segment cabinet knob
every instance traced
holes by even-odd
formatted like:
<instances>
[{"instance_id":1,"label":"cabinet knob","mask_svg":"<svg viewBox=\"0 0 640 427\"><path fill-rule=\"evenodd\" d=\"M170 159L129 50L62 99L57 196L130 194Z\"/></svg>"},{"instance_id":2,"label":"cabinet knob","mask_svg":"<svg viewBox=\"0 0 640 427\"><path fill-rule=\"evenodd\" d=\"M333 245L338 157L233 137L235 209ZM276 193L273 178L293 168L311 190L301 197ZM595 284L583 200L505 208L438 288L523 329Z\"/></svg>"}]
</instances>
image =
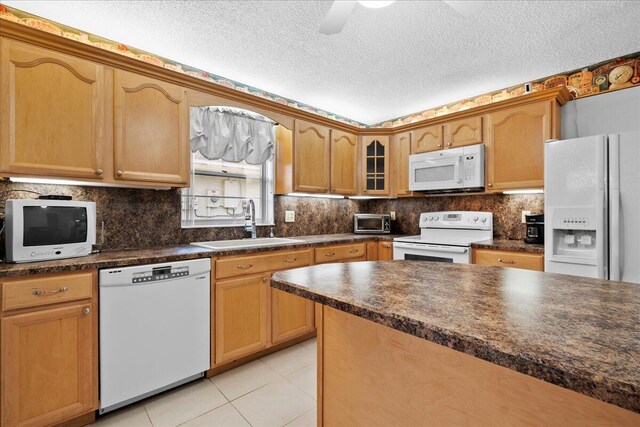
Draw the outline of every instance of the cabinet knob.
<instances>
[{"instance_id":1,"label":"cabinet knob","mask_svg":"<svg viewBox=\"0 0 640 427\"><path fill-rule=\"evenodd\" d=\"M447 146L450 146L448 147L452 146L452 143L448 143Z\"/></svg>"},{"instance_id":2,"label":"cabinet knob","mask_svg":"<svg viewBox=\"0 0 640 427\"><path fill-rule=\"evenodd\" d=\"M437 144L437 147L441 147L441 144Z\"/></svg>"},{"instance_id":3,"label":"cabinet knob","mask_svg":"<svg viewBox=\"0 0 640 427\"><path fill-rule=\"evenodd\" d=\"M263 283L266 283L267 282L267 278L265 277L262 278Z\"/></svg>"},{"instance_id":4,"label":"cabinet knob","mask_svg":"<svg viewBox=\"0 0 640 427\"><path fill-rule=\"evenodd\" d=\"M85 315L89 315L91 313L91 309L89 307L85 307L83 310L83 314Z\"/></svg>"},{"instance_id":5,"label":"cabinet knob","mask_svg":"<svg viewBox=\"0 0 640 427\"><path fill-rule=\"evenodd\" d=\"M494 185L491 183L489 183L488 186L491 187Z\"/></svg>"},{"instance_id":6,"label":"cabinet knob","mask_svg":"<svg viewBox=\"0 0 640 427\"><path fill-rule=\"evenodd\" d=\"M103 174L103 170L101 169L96 169L95 173L98 175L102 175Z\"/></svg>"},{"instance_id":7,"label":"cabinet knob","mask_svg":"<svg viewBox=\"0 0 640 427\"><path fill-rule=\"evenodd\" d=\"M122 170L118 170L117 173L118 176L122 176L124 174Z\"/></svg>"}]
</instances>

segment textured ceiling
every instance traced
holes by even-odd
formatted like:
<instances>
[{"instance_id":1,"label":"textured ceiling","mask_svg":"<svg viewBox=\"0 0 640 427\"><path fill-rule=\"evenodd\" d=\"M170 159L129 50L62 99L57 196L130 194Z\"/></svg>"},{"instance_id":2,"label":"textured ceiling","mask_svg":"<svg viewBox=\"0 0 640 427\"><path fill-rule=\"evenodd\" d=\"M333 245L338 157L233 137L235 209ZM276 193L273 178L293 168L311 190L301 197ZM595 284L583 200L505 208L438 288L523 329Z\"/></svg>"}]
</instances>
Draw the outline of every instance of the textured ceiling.
<instances>
[{"instance_id":1,"label":"textured ceiling","mask_svg":"<svg viewBox=\"0 0 640 427\"><path fill-rule=\"evenodd\" d=\"M357 5L341 34L330 36L320 35L318 28L332 2L326 1L1 1L6 5L150 52L356 120L370 124L591 64L640 50L638 27L640 20L640 1L607 1L489 2L478 12L467 19L440 1L399 1L384 9L369 9Z\"/></svg>"}]
</instances>

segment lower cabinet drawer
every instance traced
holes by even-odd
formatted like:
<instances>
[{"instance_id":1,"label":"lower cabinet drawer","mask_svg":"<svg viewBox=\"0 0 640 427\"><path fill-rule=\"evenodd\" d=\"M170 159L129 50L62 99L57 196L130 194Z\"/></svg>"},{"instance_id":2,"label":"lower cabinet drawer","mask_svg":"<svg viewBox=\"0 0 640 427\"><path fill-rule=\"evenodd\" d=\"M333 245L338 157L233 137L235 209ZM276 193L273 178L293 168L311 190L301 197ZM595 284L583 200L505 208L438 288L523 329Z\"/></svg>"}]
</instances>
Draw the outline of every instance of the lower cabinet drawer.
<instances>
[{"instance_id":1,"label":"lower cabinet drawer","mask_svg":"<svg viewBox=\"0 0 640 427\"><path fill-rule=\"evenodd\" d=\"M517 252L483 249L473 249L473 263L476 264L525 269L539 271L544 271L544 254L537 254Z\"/></svg>"},{"instance_id":2,"label":"lower cabinet drawer","mask_svg":"<svg viewBox=\"0 0 640 427\"><path fill-rule=\"evenodd\" d=\"M91 271L45 275L37 275L26 278L19 278L2 280L2 311L8 310L38 306L69 301L92 298L93 283L96 277L96 271Z\"/></svg>"},{"instance_id":3,"label":"lower cabinet drawer","mask_svg":"<svg viewBox=\"0 0 640 427\"><path fill-rule=\"evenodd\" d=\"M358 244L337 245L318 248L315 249L315 263L317 264L342 261L359 258L366 257L366 243L356 243Z\"/></svg>"},{"instance_id":4,"label":"lower cabinet drawer","mask_svg":"<svg viewBox=\"0 0 640 427\"><path fill-rule=\"evenodd\" d=\"M305 266L310 265L311 261L311 254L310 250L301 250L297 251L283 251L258 255L241 256L235 257L223 258L216 260L216 278L220 279L272 271L276 271Z\"/></svg>"}]
</instances>

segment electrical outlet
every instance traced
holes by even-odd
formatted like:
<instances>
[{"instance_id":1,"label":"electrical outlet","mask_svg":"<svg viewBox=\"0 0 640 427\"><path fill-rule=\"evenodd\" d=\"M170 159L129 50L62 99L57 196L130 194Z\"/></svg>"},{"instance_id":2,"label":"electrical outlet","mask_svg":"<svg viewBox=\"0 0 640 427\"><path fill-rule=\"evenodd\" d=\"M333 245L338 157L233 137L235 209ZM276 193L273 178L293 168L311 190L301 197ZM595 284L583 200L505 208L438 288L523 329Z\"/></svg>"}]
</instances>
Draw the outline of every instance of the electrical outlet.
<instances>
[{"instance_id":1,"label":"electrical outlet","mask_svg":"<svg viewBox=\"0 0 640 427\"><path fill-rule=\"evenodd\" d=\"M395 211L391 211L390 214L390 220L395 221L396 219L396 213Z\"/></svg>"},{"instance_id":2,"label":"electrical outlet","mask_svg":"<svg viewBox=\"0 0 640 427\"><path fill-rule=\"evenodd\" d=\"M521 214L521 221L522 223L526 223L526 215L531 215L531 211L522 211Z\"/></svg>"},{"instance_id":3,"label":"electrical outlet","mask_svg":"<svg viewBox=\"0 0 640 427\"><path fill-rule=\"evenodd\" d=\"M295 222L295 211L285 211L285 222L288 223Z\"/></svg>"}]
</instances>

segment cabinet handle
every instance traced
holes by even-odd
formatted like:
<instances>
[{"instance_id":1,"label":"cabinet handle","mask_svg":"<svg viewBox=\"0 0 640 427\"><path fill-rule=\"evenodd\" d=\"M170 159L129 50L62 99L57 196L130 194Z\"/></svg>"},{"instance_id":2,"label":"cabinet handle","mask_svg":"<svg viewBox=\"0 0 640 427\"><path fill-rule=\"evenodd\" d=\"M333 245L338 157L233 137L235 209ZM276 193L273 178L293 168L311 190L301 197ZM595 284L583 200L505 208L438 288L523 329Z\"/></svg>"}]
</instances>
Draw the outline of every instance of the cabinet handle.
<instances>
[{"instance_id":1,"label":"cabinet handle","mask_svg":"<svg viewBox=\"0 0 640 427\"><path fill-rule=\"evenodd\" d=\"M56 294L65 292L69 289L66 287L59 287L61 288L50 290L35 290L31 293L36 296L44 296Z\"/></svg>"},{"instance_id":2,"label":"cabinet handle","mask_svg":"<svg viewBox=\"0 0 640 427\"><path fill-rule=\"evenodd\" d=\"M85 307L83 310L83 314L85 315L89 315L91 313L91 309L89 307Z\"/></svg>"},{"instance_id":3,"label":"cabinet handle","mask_svg":"<svg viewBox=\"0 0 640 427\"><path fill-rule=\"evenodd\" d=\"M333 257L335 254L335 252L330 252L332 253L325 253L325 256L329 257Z\"/></svg>"},{"instance_id":4,"label":"cabinet handle","mask_svg":"<svg viewBox=\"0 0 640 427\"><path fill-rule=\"evenodd\" d=\"M296 258L288 258L283 260L285 261L283 262L290 263L294 262L298 259Z\"/></svg>"},{"instance_id":5,"label":"cabinet handle","mask_svg":"<svg viewBox=\"0 0 640 427\"><path fill-rule=\"evenodd\" d=\"M248 264L244 265L237 265L237 268L240 269L245 270L250 268L253 267L253 264Z\"/></svg>"},{"instance_id":6,"label":"cabinet handle","mask_svg":"<svg viewBox=\"0 0 640 427\"><path fill-rule=\"evenodd\" d=\"M118 170L117 173L118 176L123 176L123 174L124 174L122 170Z\"/></svg>"},{"instance_id":7,"label":"cabinet handle","mask_svg":"<svg viewBox=\"0 0 640 427\"><path fill-rule=\"evenodd\" d=\"M506 264L516 264L516 261L510 260L504 260L499 258L498 261L498 262Z\"/></svg>"},{"instance_id":8,"label":"cabinet handle","mask_svg":"<svg viewBox=\"0 0 640 427\"><path fill-rule=\"evenodd\" d=\"M102 175L103 174L103 170L101 169L96 169L95 173L98 175Z\"/></svg>"},{"instance_id":9,"label":"cabinet handle","mask_svg":"<svg viewBox=\"0 0 640 427\"><path fill-rule=\"evenodd\" d=\"M348 252L351 253L356 253L360 251L357 249L352 249Z\"/></svg>"}]
</instances>

